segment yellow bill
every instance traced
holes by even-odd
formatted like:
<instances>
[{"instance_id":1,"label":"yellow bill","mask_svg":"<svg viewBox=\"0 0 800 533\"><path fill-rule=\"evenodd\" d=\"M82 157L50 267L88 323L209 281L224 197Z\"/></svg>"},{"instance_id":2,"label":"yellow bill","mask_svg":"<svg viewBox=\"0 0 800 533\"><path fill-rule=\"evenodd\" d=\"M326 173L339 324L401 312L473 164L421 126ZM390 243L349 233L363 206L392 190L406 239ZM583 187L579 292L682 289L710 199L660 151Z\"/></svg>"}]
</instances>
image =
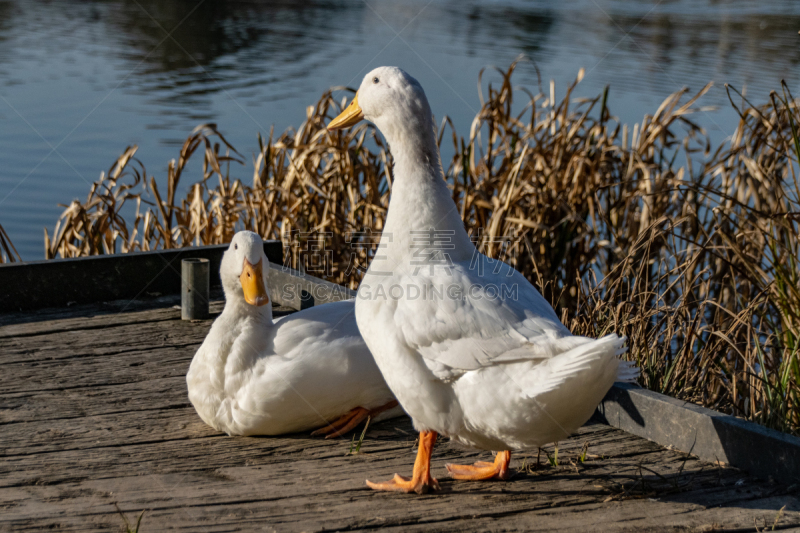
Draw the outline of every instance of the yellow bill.
<instances>
[{"instance_id":1,"label":"yellow bill","mask_svg":"<svg viewBox=\"0 0 800 533\"><path fill-rule=\"evenodd\" d=\"M262 269L263 258L254 266L245 258L242 273L240 276L240 282L243 289L244 297L248 304L256 306L262 306L270 302L268 294L263 280Z\"/></svg>"},{"instance_id":2,"label":"yellow bill","mask_svg":"<svg viewBox=\"0 0 800 533\"><path fill-rule=\"evenodd\" d=\"M344 111L330 122L327 128L330 131L341 129L354 125L364 118L364 114L358 103L358 93L356 93L352 101Z\"/></svg>"}]
</instances>

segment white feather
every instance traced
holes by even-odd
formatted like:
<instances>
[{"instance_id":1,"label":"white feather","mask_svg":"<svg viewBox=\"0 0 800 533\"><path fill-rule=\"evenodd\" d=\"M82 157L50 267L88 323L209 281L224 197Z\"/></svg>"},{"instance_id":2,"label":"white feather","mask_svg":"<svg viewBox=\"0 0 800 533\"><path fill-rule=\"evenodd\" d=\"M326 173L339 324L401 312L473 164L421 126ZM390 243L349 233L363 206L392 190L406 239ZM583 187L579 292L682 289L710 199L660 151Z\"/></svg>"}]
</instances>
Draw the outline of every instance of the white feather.
<instances>
[{"instance_id":1,"label":"white feather","mask_svg":"<svg viewBox=\"0 0 800 533\"><path fill-rule=\"evenodd\" d=\"M189 397L201 418L212 427L232 435L274 435L318 428L356 407L373 409L394 400L356 326L353 301L336 302L315 307L273 320L271 306L255 307L246 303L238 280L245 256L254 264L263 259L263 275L266 282L269 265L260 237L250 232L239 232L222 260L221 275L226 294L226 305L193 359L187 377ZM378 416L377 420L399 415L402 411L397 407Z\"/></svg>"},{"instance_id":2,"label":"white feather","mask_svg":"<svg viewBox=\"0 0 800 533\"><path fill-rule=\"evenodd\" d=\"M419 430L434 430L470 445L493 450L534 447L565 437L585 422L616 379L635 380L635 368L619 359L625 340L613 334L597 340L571 335L544 298L520 273L479 253L470 241L445 182L427 99L419 83L400 69L384 66L366 75L357 98L366 119L373 121L388 141L395 163L392 195L379 250L359 288L355 311L359 328L386 381ZM426 234L435 236L433 253L420 250L420 241Z\"/></svg>"}]
</instances>

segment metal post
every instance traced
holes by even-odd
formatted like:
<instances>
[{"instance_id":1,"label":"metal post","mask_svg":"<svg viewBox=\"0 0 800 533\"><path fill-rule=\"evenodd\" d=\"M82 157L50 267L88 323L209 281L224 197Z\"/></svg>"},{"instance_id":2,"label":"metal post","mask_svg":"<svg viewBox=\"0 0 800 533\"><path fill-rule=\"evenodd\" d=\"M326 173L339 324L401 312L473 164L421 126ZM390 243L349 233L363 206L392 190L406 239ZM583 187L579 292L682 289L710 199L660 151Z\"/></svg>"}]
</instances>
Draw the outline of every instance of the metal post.
<instances>
[{"instance_id":1,"label":"metal post","mask_svg":"<svg viewBox=\"0 0 800 533\"><path fill-rule=\"evenodd\" d=\"M210 264L208 259L191 258L182 260L181 279L181 316L182 320L204 319L209 317L209 294Z\"/></svg>"}]
</instances>

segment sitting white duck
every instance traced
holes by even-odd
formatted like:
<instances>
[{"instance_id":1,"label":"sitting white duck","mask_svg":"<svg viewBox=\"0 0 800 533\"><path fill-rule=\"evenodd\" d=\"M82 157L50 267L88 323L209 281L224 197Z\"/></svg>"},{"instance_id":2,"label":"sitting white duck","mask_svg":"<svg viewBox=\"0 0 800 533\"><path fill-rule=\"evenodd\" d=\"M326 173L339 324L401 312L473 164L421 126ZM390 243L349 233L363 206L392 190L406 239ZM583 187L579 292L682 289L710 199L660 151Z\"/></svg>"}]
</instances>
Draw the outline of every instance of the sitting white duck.
<instances>
[{"instance_id":1,"label":"sitting white duck","mask_svg":"<svg viewBox=\"0 0 800 533\"><path fill-rule=\"evenodd\" d=\"M187 376L189 398L203 421L214 428L230 435L275 435L321 428L313 434L325 434L328 438L344 434L369 416L374 421L402 414L358 331L355 321L353 300L320 305L273 320L271 300L266 282L270 263L264 254L262 238L255 233L244 231L236 234L223 256L220 273L226 299L224 310L213 324L206 338L192 360Z\"/></svg>"},{"instance_id":2,"label":"sitting white duck","mask_svg":"<svg viewBox=\"0 0 800 533\"><path fill-rule=\"evenodd\" d=\"M395 163L390 203L380 243L381 253L373 260L359 288L355 311L358 327L391 390L420 431L419 448L411 479L397 475L389 482L367 483L372 489L421 493L439 486L430 473L430 453L439 433L470 446L498 452L493 463L480 462L473 465L446 465L453 478L471 480L509 477L510 450L537 447L569 436L587 421L615 380L630 381L638 375L636 368L618 358L625 350L625 339L612 334L596 340L572 335L538 291L516 269L480 254L469 238L444 179L431 111L421 84L399 68L380 67L367 74L351 104L328 125L330 131L350 126L365 118L375 124L387 140Z\"/></svg>"}]
</instances>

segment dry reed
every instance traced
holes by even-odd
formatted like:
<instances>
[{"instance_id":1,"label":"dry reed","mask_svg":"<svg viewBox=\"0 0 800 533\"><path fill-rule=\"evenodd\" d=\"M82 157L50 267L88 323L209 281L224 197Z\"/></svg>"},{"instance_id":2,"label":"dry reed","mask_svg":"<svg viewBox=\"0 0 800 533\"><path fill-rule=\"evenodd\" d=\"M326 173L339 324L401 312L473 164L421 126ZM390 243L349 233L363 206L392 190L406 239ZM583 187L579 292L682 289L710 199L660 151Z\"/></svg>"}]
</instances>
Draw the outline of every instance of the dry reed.
<instances>
[{"instance_id":1,"label":"dry reed","mask_svg":"<svg viewBox=\"0 0 800 533\"><path fill-rule=\"evenodd\" d=\"M800 269L798 265L800 212L798 106L785 87L765 106L753 106L730 88L729 95L741 118L734 138L713 152L705 133L691 118L708 86L690 99L683 90L669 97L652 115L630 128L614 119L606 105L607 91L592 100L574 100L571 85L562 100L556 102L554 86L535 95L523 90L528 100L522 111L514 111L512 77L516 63L501 73L501 84L491 84L467 139L456 134L447 118L440 129L440 145L449 126L454 153L445 174L467 228L481 250L514 266L540 287L575 333L597 336L612 330L629 337L630 355L642 366L642 385L789 432L800 433ZM86 201L67 205L51 237L45 232L46 255L67 257L227 242L235 231L245 228L285 242L287 263L352 287L357 286L382 227L391 188L391 156L372 126L363 124L344 132L328 132L324 125L345 106L326 91L298 129L260 140L250 184L231 177L230 167L244 162L212 124L197 128L183 146L178 161L170 163L163 191L135 157L136 147L130 147L93 186ZM178 185L190 157L203 148L203 174L180 197Z\"/></svg>"},{"instance_id":2,"label":"dry reed","mask_svg":"<svg viewBox=\"0 0 800 533\"><path fill-rule=\"evenodd\" d=\"M0 224L0 263L11 262L17 262L22 261L20 257L4 228Z\"/></svg>"}]
</instances>

